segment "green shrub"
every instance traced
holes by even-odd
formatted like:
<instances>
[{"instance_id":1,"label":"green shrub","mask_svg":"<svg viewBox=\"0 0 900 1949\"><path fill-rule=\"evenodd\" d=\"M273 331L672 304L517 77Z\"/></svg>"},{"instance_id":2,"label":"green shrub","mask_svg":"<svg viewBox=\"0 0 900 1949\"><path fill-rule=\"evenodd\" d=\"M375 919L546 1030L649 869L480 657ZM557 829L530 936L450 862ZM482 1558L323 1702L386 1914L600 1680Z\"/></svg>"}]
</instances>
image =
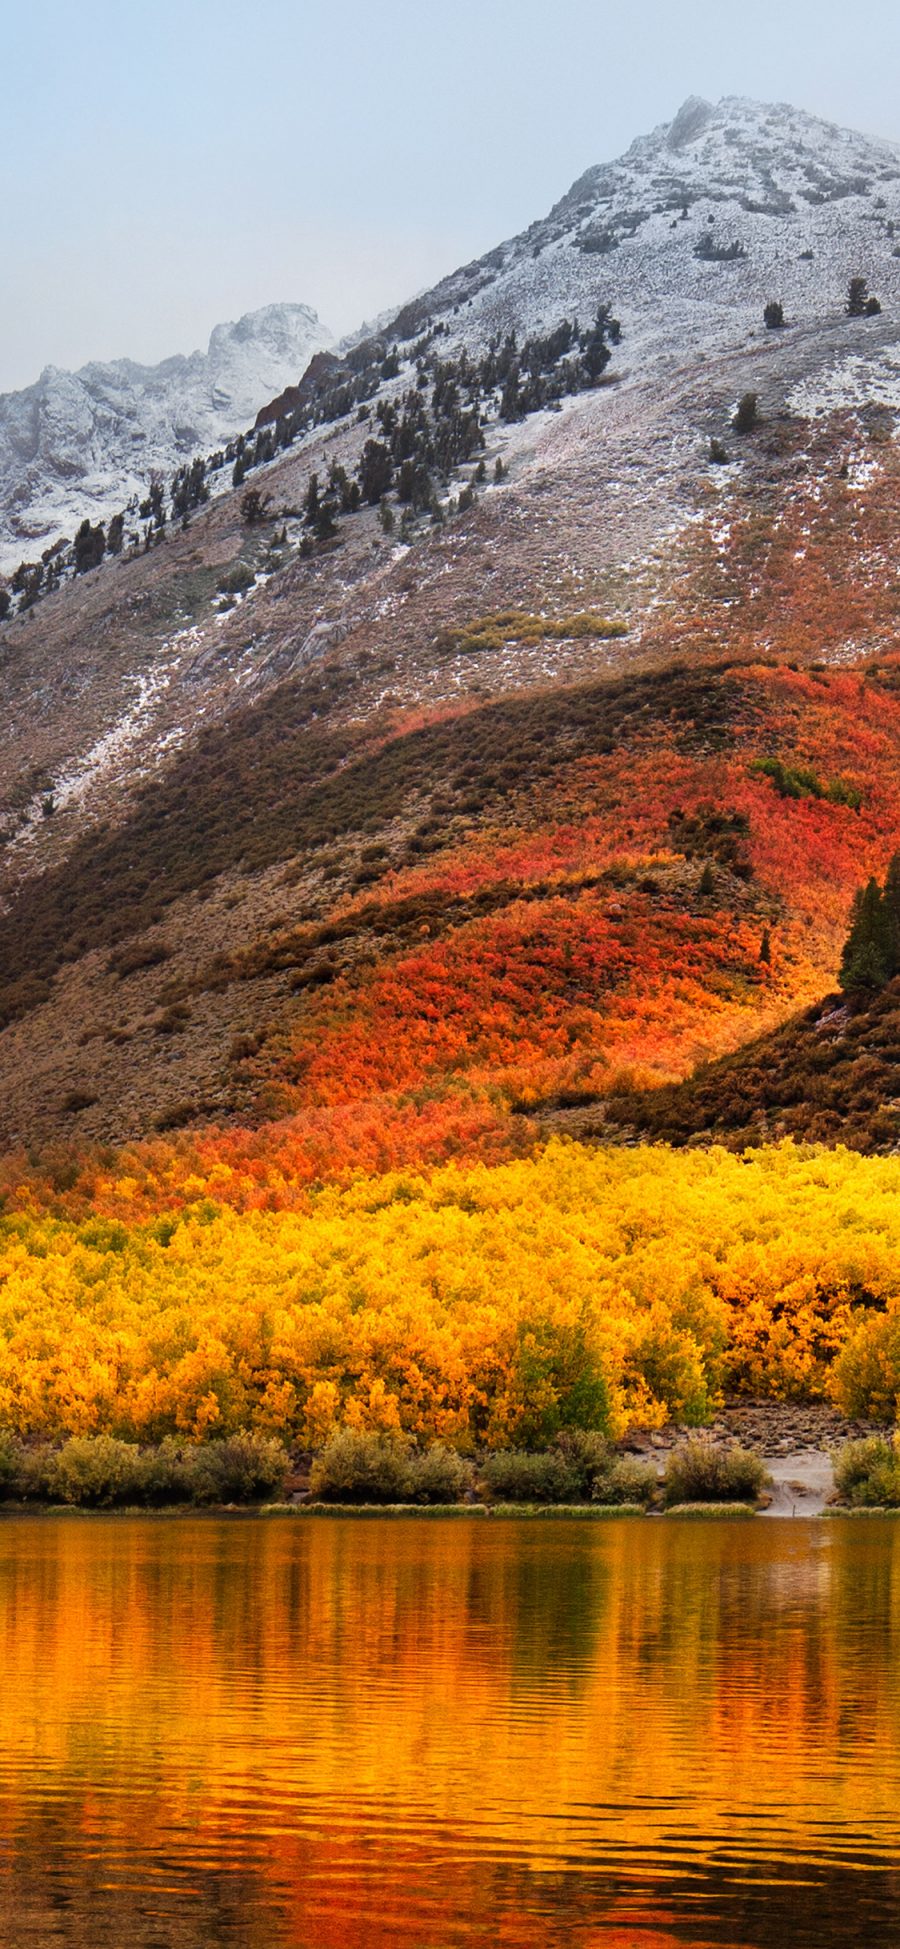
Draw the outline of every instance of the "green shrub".
<instances>
[{"instance_id":1,"label":"green shrub","mask_svg":"<svg viewBox=\"0 0 900 1949\"><path fill-rule=\"evenodd\" d=\"M577 640L590 637L612 639L623 637L628 633L628 626L620 620L611 619L594 612L581 612L554 618L517 610L507 610L474 621L462 630L448 632L439 643L440 648L465 653L477 653L501 648L511 641L536 643L547 640Z\"/></svg>"},{"instance_id":2,"label":"green shrub","mask_svg":"<svg viewBox=\"0 0 900 1949\"><path fill-rule=\"evenodd\" d=\"M592 1498L595 1482L607 1479L614 1462L606 1437L599 1430L577 1428L564 1430L557 1438L553 1446L553 1451L561 1456L577 1480L580 1493L588 1498Z\"/></svg>"},{"instance_id":3,"label":"green shrub","mask_svg":"<svg viewBox=\"0 0 900 1949\"><path fill-rule=\"evenodd\" d=\"M750 770L769 779L781 797L799 800L805 797L812 797L858 810L862 803L862 791L840 777L827 782L822 781L816 772L809 767L788 765L778 757L765 757L753 762Z\"/></svg>"},{"instance_id":4,"label":"green shrub","mask_svg":"<svg viewBox=\"0 0 900 1949\"><path fill-rule=\"evenodd\" d=\"M667 1505L694 1503L726 1503L755 1501L769 1478L763 1461L757 1454L738 1448L722 1449L700 1440L687 1443L671 1452L667 1462L663 1486L663 1497Z\"/></svg>"},{"instance_id":5,"label":"green shrub","mask_svg":"<svg viewBox=\"0 0 900 1949\"><path fill-rule=\"evenodd\" d=\"M334 1435L313 1463L310 1478L310 1490L314 1498L333 1502L398 1503L408 1500L411 1474L408 1443L403 1439L394 1435L367 1433L344 1429Z\"/></svg>"},{"instance_id":6,"label":"green shrub","mask_svg":"<svg viewBox=\"0 0 900 1949\"><path fill-rule=\"evenodd\" d=\"M480 1470L484 1486L493 1501L536 1503L572 1503L579 1499L582 1485L578 1470L558 1451L530 1454L515 1450L497 1452L487 1457Z\"/></svg>"},{"instance_id":7,"label":"green shrub","mask_svg":"<svg viewBox=\"0 0 900 1949\"><path fill-rule=\"evenodd\" d=\"M879 1435L845 1444L834 1459L834 1480L840 1495L855 1507L900 1506L900 1449L896 1442Z\"/></svg>"},{"instance_id":8,"label":"green shrub","mask_svg":"<svg viewBox=\"0 0 900 1949\"><path fill-rule=\"evenodd\" d=\"M658 1489L656 1468L635 1458L615 1454L600 1431L577 1429L561 1432L552 1448L537 1454L503 1450L486 1458L480 1472L485 1489L494 1502L546 1504L577 1504L587 1502L608 1506L630 1504L648 1505Z\"/></svg>"},{"instance_id":9,"label":"green shrub","mask_svg":"<svg viewBox=\"0 0 900 1949\"><path fill-rule=\"evenodd\" d=\"M0 1433L0 1497L8 1496L16 1494L21 1471L22 1453L19 1443L10 1433Z\"/></svg>"},{"instance_id":10,"label":"green shrub","mask_svg":"<svg viewBox=\"0 0 900 1949\"><path fill-rule=\"evenodd\" d=\"M104 1435L71 1437L59 1450L46 1446L25 1451L12 1450L12 1466L4 1484L0 1449L0 1488L24 1498L91 1507L131 1505L157 1506L181 1503L253 1502L266 1499L283 1486L289 1459L281 1443L252 1432L197 1446L166 1439L156 1448L145 1448Z\"/></svg>"},{"instance_id":11,"label":"green shrub","mask_svg":"<svg viewBox=\"0 0 900 1949\"><path fill-rule=\"evenodd\" d=\"M143 1500L144 1466L142 1452L137 1446L106 1435L72 1437L58 1450L33 1451L26 1459L22 1473L25 1494L52 1501L96 1507Z\"/></svg>"},{"instance_id":12,"label":"green shrub","mask_svg":"<svg viewBox=\"0 0 900 1949\"><path fill-rule=\"evenodd\" d=\"M427 1504L452 1504L460 1501L471 1486L473 1473L471 1465L454 1451L441 1444L435 1444L425 1454L411 1458L409 1462L409 1496L412 1501Z\"/></svg>"},{"instance_id":13,"label":"green shrub","mask_svg":"<svg viewBox=\"0 0 900 1949\"><path fill-rule=\"evenodd\" d=\"M191 1499L199 1502L248 1503L269 1499L275 1490L281 1490L288 1472L289 1457L281 1442L251 1430L182 1451L182 1463L190 1482Z\"/></svg>"},{"instance_id":14,"label":"green shrub","mask_svg":"<svg viewBox=\"0 0 900 1949\"><path fill-rule=\"evenodd\" d=\"M191 1463L194 1450L172 1438L166 1438L157 1446L140 1451L140 1466L136 1473L134 1496L129 1499L146 1506L168 1506L181 1503L189 1503L195 1499Z\"/></svg>"},{"instance_id":15,"label":"green shrub","mask_svg":"<svg viewBox=\"0 0 900 1949\"><path fill-rule=\"evenodd\" d=\"M447 1446L437 1443L422 1454L415 1454L404 1437L344 1430L334 1435L312 1465L310 1485L313 1498L339 1503L452 1504L460 1501L472 1484L472 1466Z\"/></svg>"},{"instance_id":16,"label":"green shrub","mask_svg":"<svg viewBox=\"0 0 900 1949\"><path fill-rule=\"evenodd\" d=\"M646 1506L654 1499L658 1486L657 1470L652 1463L640 1461L637 1457L624 1456L612 1458L607 1473L596 1476L591 1489L591 1501L608 1506L624 1504Z\"/></svg>"},{"instance_id":17,"label":"green shrub","mask_svg":"<svg viewBox=\"0 0 900 1949\"><path fill-rule=\"evenodd\" d=\"M255 575L253 570L245 563L238 561L221 576L218 585L219 592L228 595L236 595L246 592L255 583Z\"/></svg>"}]
</instances>

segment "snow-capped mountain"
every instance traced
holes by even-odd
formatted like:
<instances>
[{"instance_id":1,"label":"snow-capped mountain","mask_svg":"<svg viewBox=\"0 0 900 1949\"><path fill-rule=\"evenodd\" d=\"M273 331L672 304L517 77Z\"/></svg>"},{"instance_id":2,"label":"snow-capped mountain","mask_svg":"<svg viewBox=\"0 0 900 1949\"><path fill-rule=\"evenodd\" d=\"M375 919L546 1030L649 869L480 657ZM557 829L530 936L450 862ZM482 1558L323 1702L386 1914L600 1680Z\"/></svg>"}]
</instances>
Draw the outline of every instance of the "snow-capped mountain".
<instances>
[{"instance_id":1,"label":"snow-capped mountain","mask_svg":"<svg viewBox=\"0 0 900 1949\"><path fill-rule=\"evenodd\" d=\"M133 493L145 493L152 469L167 474L197 453L206 453L249 425L262 402L299 377L313 353L332 344L332 336L311 308L298 304L274 304L214 328L206 352L174 356L151 368L125 359L106 363L92 362L73 374L48 366L33 386L0 397L0 563L9 566L73 531L82 518L103 519L124 505Z\"/></svg>"},{"instance_id":2,"label":"snow-capped mountain","mask_svg":"<svg viewBox=\"0 0 900 1949\"><path fill-rule=\"evenodd\" d=\"M793 321L806 324L840 309L850 275L863 275L883 300L900 301L900 146L839 128L793 107L726 97L716 105L691 97L671 121L636 141L622 158L589 169L540 222L445 279L402 309L393 322L393 333L413 336L440 319L453 341L478 345L493 333L514 330L521 337L575 313L585 323L598 301L609 301L625 326L629 363L645 349L669 347L680 357L735 334L737 312L759 326L764 303L778 298Z\"/></svg>"},{"instance_id":3,"label":"snow-capped mountain","mask_svg":"<svg viewBox=\"0 0 900 1949\"><path fill-rule=\"evenodd\" d=\"M569 943L586 939L580 911L548 935L569 896L598 900L615 994L643 962L628 940L674 941L674 971L708 968L711 1024L728 1008L736 1037L825 992L854 882L900 843L882 713L890 720L900 546L900 150L784 107L692 101L618 161L588 171L540 222L330 352L304 330L258 352L259 320L215 335L208 359L170 362L153 376L118 366L68 381L85 412L86 434L29 477L50 480L73 533L95 443L122 498L149 470L144 421L164 439L167 468L258 419L285 421L279 441L255 440L238 492L224 466L210 501L114 554L11 588L0 634L0 1022L0 1139L20 1144L74 1130L104 1143L230 1116L292 1114L313 1070L294 1035L333 980L369 1036L371 1013L379 957L429 955L443 928L473 928L517 894L551 893L531 933L492 934L495 969L541 962L569 993ZM623 325L600 374L581 364L600 304ZM382 1073L352 1026L337 1062L343 1079ZM483 956L477 933L472 958L427 962L434 994ZM680 992L672 1016L688 1057L706 1046ZM808 824L774 783L773 758L803 787ZM790 923L794 863L809 850L813 875ZM622 855L621 884L595 837L600 817ZM849 279L859 276L883 308L847 307ZM752 391L759 409L752 428L735 428L736 403ZM393 470L384 494L361 489L387 454ZM483 909L481 873L492 849L500 863ZM780 301L787 329L767 329L762 308ZM635 1041L634 1073L644 1073L650 1028ZM559 796L544 760L557 739ZM30 518L25 456L19 535ZM115 407L126 382L133 403L130 423ZM307 1153L319 1157L332 1100ZM107 952L134 936L135 959Z\"/></svg>"}]
</instances>

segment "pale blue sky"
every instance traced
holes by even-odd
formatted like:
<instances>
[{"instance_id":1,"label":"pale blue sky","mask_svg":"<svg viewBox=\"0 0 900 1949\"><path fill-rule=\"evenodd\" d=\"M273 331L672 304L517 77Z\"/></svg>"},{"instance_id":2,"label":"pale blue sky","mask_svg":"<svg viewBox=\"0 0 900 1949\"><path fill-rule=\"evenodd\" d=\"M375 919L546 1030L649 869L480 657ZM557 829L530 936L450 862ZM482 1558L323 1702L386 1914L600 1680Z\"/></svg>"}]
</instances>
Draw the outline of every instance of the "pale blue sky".
<instances>
[{"instance_id":1,"label":"pale blue sky","mask_svg":"<svg viewBox=\"0 0 900 1949\"><path fill-rule=\"evenodd\" d=\"M633 0L617 7L606 0L387 0L246 0L3 0L0 33L4 82L0 129L0 391L26 384L48 363L66 366L122 354L149 361L206 343L212 324L276 299L307 301L340 333L541 216L584 168L619 154L635 136L673 115L688 93L786 100L849 126L900 140L900 11L891 0L748 0Z\"/></svg>"}]
</instances>

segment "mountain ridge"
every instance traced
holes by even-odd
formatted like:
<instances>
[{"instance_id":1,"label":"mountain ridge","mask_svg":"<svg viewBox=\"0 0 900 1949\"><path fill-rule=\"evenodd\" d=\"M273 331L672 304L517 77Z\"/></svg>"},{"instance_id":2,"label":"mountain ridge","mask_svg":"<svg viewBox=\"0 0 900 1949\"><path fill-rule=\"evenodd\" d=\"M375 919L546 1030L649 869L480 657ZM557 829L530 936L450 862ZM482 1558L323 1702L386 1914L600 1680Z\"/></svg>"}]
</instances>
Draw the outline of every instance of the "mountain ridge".
<instances>
[{"instance_id":1,"label":"mountain ridge","mask_svg":"<svg viewBox=\"0 0 900 1949\"><path fill-rule=\"evenodd\" d=\"M244 480L13 614L0 634L3 952L0 1075L6 1137L109 1142L218 1122L258 1129L287 1116L326 1174L361 1138L406 1162L470 1140L490 1151L531 1141L541 1103L678 1078L808 1006L830 987L853 887L900 842L892 778L897 734L893 665L900 591L893 569L900 529L900 275L892 232L900 175L895 152L793 114L730 101L716 109L695 102L637 145L639 158L563 198L556 234L492 252L465 294L460 272L425 298L417 338L389 326L356 347L315 355L322 387L299 388L298 419L277 411L242 460ZM434 441L438 398L473 437L463 459L431 460L428 493L415 504L403 484L403 440ZM624 321L606 367L587 376L573 329L552 335L577 307L582 332L604 304ZM489 354L505 315L531 396L521 408ZM860 273L884 301L880 316L847 316L847 276ZM388 487L362 494L365 450L396 448ZM605 197L618 235L611 249L581 249ZM654 204L628 232L636 189L662 171ZM699 240L719 229L744 257L698 256ZM736 400L752 389L759 416L745 435L733 428ZM788 774L817 781L783 804L771 778ZM762 298L785 297L786 329L763 325ZM528 333L546 327L553 342L528 350ZM823 246L803 257L811 224Z\"/></svg>"},{"instance_id":2,"label":"mountain ridge","mask_svg":"<svg viewBox=\"0 0 900 1949\"><path fill-rule=\"evenodd\" d=\"M0 396L0 565L13 566L23 553L72 534L81 519L105 520L136 494L146 495L151 470L169 474L180 464L240 433L269 394L313 354L331 344L333 338L308 305L272 304L213 328L205 351L172 355L151 367L128 358L88 362L74 372L48 364L31 386Z\"/></svg>"},{"instance_id":3,"label":"mountain ridge","mask_svg":"<svg viewBox=\"0 0 900 1949\"><path fill-rule=\"evenodd\" d=\"M839 271L852 274L860 250L876 241L860 222L880 215L867 201L886 187L892 191L883 229L900 209L900 146L848 130L785 104L769 105L730 95L714 105L692 96L671 121L636 139L621 157L589 167L542 218L472 263L462 266L394 315L394 327L402 334L420 329L424 319L471 306L475 318L451 326L451 335L466 341L488 300L501 330L503 293L517 304L520 328L539 329L556 309L584 305L594 287L583 259L604 258L617 277L617 305L626 317L632 282L665 292L665 284L648 277L648 247L669 271L699 239L691 227L696 218L745 220L747 258L729 266L732 289L725 297L759 299L761 287L752 274L753 242L762 236L756 219L767 216L788 219L785 238L800 229L798 254L779 250L780 267L791 279L785 295L802 315L822 302L822 282L816 272L796 269L800 248L815 248L826 233L815 212L847 201L848 254ZM552 276L533 275L531 302L524 301L522 269L552 253ZM699 265L683 295L704 298L704 265ZM887 250L877 252L878 276L890 269ZM891 274L892 288L900 288L895 267Z\"/></svg>"}]
</instances>

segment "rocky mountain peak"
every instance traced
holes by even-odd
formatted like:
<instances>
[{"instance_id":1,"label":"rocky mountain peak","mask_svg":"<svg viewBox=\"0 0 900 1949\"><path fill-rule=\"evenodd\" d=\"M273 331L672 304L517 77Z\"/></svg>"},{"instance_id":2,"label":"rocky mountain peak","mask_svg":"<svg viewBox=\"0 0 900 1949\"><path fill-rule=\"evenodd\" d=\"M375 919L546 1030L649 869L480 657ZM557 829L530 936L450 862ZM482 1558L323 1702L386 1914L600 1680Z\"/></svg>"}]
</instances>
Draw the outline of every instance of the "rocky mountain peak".
<instances>
[{"instance_id":1,"label":"rocky mountain peak","mask_svg":"<svg viewBox=\"0 0 900 1949\"><path fill-rule=\"evenodd\" d=\"M703 132L713 118L715 112L713 106L703 98L691 95L684 103L670 125L667 137L668 145L675 150L690 142Z\"/></svg>"},{"instance_id":2,"label":"rocky mountain peak","mask_svg":"<svg viewBox=\"0 0 900 1949\"><path fill-rule=\"evenodd\" d=\"M32 386L0 397L0 565L13 568L18 560L73 532L85 515L96 521L108 518L134 494L144 495L152 470L167 474L197 454L208 453L251 425L260 407L286 386L297 382L314 353L333 344L332 336L309 305L276 302L213 328L206 351L173 356L152 367L127 359L89 363L74 373L49 365Z\"/></svg>"}]
</instances>

